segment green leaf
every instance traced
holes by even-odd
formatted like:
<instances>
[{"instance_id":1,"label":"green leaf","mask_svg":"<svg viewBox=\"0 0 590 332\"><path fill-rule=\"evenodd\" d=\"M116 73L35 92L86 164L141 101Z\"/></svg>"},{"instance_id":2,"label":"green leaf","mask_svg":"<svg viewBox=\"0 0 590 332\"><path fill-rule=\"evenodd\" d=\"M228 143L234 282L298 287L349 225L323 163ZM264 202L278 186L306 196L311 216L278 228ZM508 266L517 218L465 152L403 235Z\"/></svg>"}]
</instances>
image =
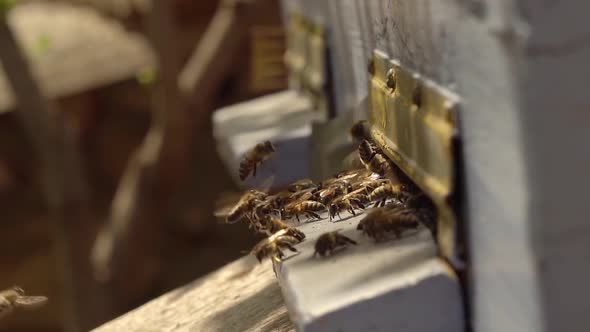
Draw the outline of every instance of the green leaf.
<instances>
[{"instance_id":1,"label":"green leaf","mask_svg":"<svg viewBox=\"0 0 590 332\"><path fill-rule=\"evenodd\" d=\"M156 81L157 77L157 69L153 67L149 67L141 70L137 72L136 77L137 81L142 85L151 85Z\"/></svg>"},{"instance_id":2,"label":"green leaf","mask_svg":"<svg viewBox=\"0 0 590 332\"><path fill-rule=\"evenodd\" d=\"M19 0L0 0L0 17L4 17L12 7L14 7Z\"/></svg>"},{"instance_id":3,"label":"green leaf","mask_svg":"<svg viewBox=\"0 0 590 332\"><path fill-rule=\"evenodd\" d=\"M48 35L43 34L37 37L34 47L34 52L39 55L43 55L47 53L51 48L52 44L51 40Z\"/></svg>"}]
</instances>

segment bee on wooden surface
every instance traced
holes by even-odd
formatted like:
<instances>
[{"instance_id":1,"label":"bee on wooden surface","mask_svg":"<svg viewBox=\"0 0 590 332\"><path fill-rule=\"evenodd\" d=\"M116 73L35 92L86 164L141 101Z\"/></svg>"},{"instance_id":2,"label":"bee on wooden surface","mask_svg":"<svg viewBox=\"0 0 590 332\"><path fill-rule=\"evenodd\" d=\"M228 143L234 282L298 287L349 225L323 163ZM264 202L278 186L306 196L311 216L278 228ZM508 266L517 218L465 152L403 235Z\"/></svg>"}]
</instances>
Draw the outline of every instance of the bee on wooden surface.
<instances>
[{"instance_id":1,"label":"bee on wooden surface","mask_svg":"<svg viewBox=\"0 0 590 332\"><path fill-rule=\"evenodd\" d=\"M319 214L327 209L325 205L319 202L311 200L301 200L288 204L284 209L284 215L290 217L295 216L298 221L300 221L299 215L304 214L309 219L321 219Z\"/></svg>"},{"instance_id":2,"label":"bee on wooden surface","mask_svg":"<svg viewBox=\"0 0 590 332\"><path fill-rule=\"evenodd\" d=\"M403 187L400 183L395 185L388 181L371 191L369 195L369 199L374 202L376 207L379 206L383 207L388 199L397 198L401 203L405 199L407 195L403 191Z\"/></svg>"},{"instance_id":3,"label":"bee on wooden surface","mask_svg":"<svg viewBox=\"0 0 590 332\"><path fill-rule=\"evenodd\" d=\"M43 296L27 296L22 288L18 287L14 287L9 289L1 291L0 294L0 319L12 312L16 309L35 309L43 305L48 301L47 297Z\"/></svg>"},{"instance_id":4,"label":"bee on wooden surface","mask_svg":"<svg viewBox=\"0 0 590 332\"><path fill-rule=\"evenodd\" d=\"M313 256L319 255L323 257L331 254L337 250L344 248L351 244L353 245L357 245L357 242L341 234L337 230L332 232L324 233L318 238L315 244L315 250Z\"/></svg>"},{"instance_id":5,"label":"bee on wooden surface","mask_svg":"<svg viewBox=\"0 0 590 332\"><path fill-rule=\"evenodd\" d=\"M261 224L263 225L261 230L265 232L269 236L278 232L279 231L284 229L289 230L289 234L294 237L303 239L306 236L302 232L291 226L284 221L278 218L271 216L265 216L262 220Z\"/></svg>"},{"instance_id":6,"label":"bee on wooden surface","mask_svg":"<svg viewBox=\"0 0 590 332\"><path fill-rule=\"evenodd\" d=\"M323 189L316 191L314 195L314 200L318 201L325 205L329 205L333 200L340 196L348 193L353 191L353 187L347 180L335 182L329 186Z\"/></svg>"},{"instance_id":7,"label":"bee on wooden surface","mask_svg":"<svg viewBox=\"0 0 590 332\"><path fill-rule=\"evenodd\" d=\"M427 227L434 233L436 230L437 210L435 205L432 200L427 197L424 193L419 193L409 196L404 202L405 206L416 211L416 214L420 216L421 222Z\"/></svg>"},{"instance_id":8,"label":"bee on wooden surface","mask_svg":"<svg viewBox=\"0 0 590 332\"><path fill-rule=\"evenodd\" d=\"M302 179L288 185L287 190L291 192L297 192L302 190L313 189L317 187L317 183L316 185L312 180L308 179Z\"/></svg>"},{"instance_id":9,"label":"bee on wooden surface","mask_svg":"<svg viewBox=\"0 0 590 332\"><path fill-rule=\"evenodd\" d=\"M397 207L391 208L384 207L374 209L367 214L359 223L356 230L361 230L370 237L378 241L384 239L389 232L393 232L396 238L400 238L404 230L418 228L421 221L420 216L416 214L416 211L412 209L401 207Z\"/></svg>"},{"instance_id":10,"label":"bee on wooden surface","mask_svg":"<svg viewBox=\"0 0 590 332\"><path fill-rule=\"evenodd\" d=\"M253 248L251 252L258 260L260 262L266 257L270 257L277 262L281 262L284 257L283 249L287 249L293 252L298 252L294 245L299 243L303 240L289 232L289 229L284 229L275 233L267 238L262 240Z\"/></svg>"},{"instance_id":11,"label":"bee on wooden surface","mask_svg":"<svg viewBox=\"0 0 590 332\"><path fill-rule=\"evenodd\" d=\"M217 210L214 214L218 217L224 218L226 223L232 224L237 222L245 218L251 220L252 218L251 214L256 206L262 202L267 198L267 194L265 192L257 190L249 190L242 194L237 202L233 205L225 206Z\"/></svg>"},{"instance_id":12,"label":"bee on wooden surface","mask_svg":"<svg viewBox=\"0 0 590 332\"><path fill-rule=\"evenodd\" d=\"M256 175L257 166L267 160L276 151L273 145L270 141L266 141L258 144L246 153L243 160L241 162L239 168L239 176L242 181L244 180L252 173L253 176L257 176Z\"/></svg>"},{"instance_id":13,"label":"bee on wooden surface","mask_svg":"<svg viewBox=\"0 0 590 332\"><path fill-rule=\"evenodd\" d=\"M376 176L371 176L364 179L353 184L354 191L362 188L367 192L365 193L369 194L374 190L379 187L387 183L391 183L391 181L380 177L377 174L373 173L372 174Z\"/></svg>"},{"instance_id":14,"label":"bee on wooden surface","mask_svg":"<svg viewBox=\"0 0 590 332\"><path fill-rule=\"evenodd\" d=\"M334 219L337 214L339 218L341 218L340 213L341 211L346 210L352 214L356 216L355 209L365 209L365 204L369 202L368 196L363 188L359 189L344 195L334 200L329 206L329 214L330 220Z\"/></svg>"}]
</instances>

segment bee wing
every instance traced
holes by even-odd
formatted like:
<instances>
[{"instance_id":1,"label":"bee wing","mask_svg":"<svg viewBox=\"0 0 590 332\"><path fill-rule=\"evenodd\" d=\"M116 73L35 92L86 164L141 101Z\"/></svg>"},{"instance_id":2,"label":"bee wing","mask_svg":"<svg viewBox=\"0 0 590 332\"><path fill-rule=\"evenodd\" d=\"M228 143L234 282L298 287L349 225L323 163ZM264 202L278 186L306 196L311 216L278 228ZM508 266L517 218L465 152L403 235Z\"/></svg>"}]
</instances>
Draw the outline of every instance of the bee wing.
<instances>
[{"instance_id":1,"label":"bee wing","mask_svg":"<svg viewBox=\"0 0 590 332\"><path fill-rule=\"evenodd\" d=\"M357 151L353 151L343 159L342 166L343 169L359 169L364 168L364 166L361 161Z\"/></svg>"},{"instance_id":2,"label":"bee wing","mask_svg":"<svg viewBox=\"0 0 590 332\"><path fill-rule=\"evenodd\" d=\"M47 297L43 296L20 296L14 301L14 305L18 308L29 309L35 309L47 303L48 299Z\"/></svg>"},{"instance_id":3,"label":"bee wing","mask_svg":"<svg viewBox=\"0 0 590 332\"><path fill-rule=\"evenodd\" d=\"M304 201L306 201L312 198L313 194L314 193L310 190L306 190L306 191L297 192L292 194L291 198L294 199L288 203L285 208L289 208L294 206Z\"/></svg>"},{"instance_id":4,"label":"bee wing","mask_svg":"<svg viewBox=\"0 0 590 332\"><path fill-rule=\"evenodd\" d=\"M239 201L244 193L234 192L223 192L214 203L215 208L214 215L218 218L223 219L223 222L225 222L225 219L231 210Z\"/></svg>"},{"instance_id":5,"label":"bee wing","mask_svg":"<svg viewBox=\"0 0 590 332\"><path fill-rule=\"evenodd\" d=\"M268 175L261 183L260 188L259 190L263 192L268 193L272 187L275 182L275 178L276 179L274 175Z\"/></svg>"}]
</instances>

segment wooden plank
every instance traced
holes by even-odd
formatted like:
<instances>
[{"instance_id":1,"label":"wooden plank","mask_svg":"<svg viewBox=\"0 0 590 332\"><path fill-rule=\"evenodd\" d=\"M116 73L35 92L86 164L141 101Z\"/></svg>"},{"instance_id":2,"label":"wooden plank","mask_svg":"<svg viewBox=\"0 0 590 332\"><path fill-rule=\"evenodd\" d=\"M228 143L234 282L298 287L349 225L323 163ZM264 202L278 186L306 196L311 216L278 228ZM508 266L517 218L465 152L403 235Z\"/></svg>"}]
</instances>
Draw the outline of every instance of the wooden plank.
<instances>
[{"instance_id":1,"label":"wooden plank","mask_svg":"<svg viewBox=\"0 0 590 332\"><path fill-rule=\"evenodd\" d=\"M259 265L254 258L248 256L231 263L211 274L166 294L92 331L95 332L117 332L121 331L134 332L154 332L158 331L181 332L185 331L262 332L289 332L295 330L289 318L269 260Z\"/></svg>"},{"instance_id":2,"label":"wooden plank","mask_svg":"<svg viewBox=\"0 0 590 332\"><path fill-rule=\"evenodd\" d=\"M399 330L404 332L421 331L458 332L464 331L463 303L458 280L447 264L437 257L437 249L430 231L424 227L405 232L401 239L376 242L356 229L359 221L365 217L364 213L353 216L347 213L342 213L343 220L334 223L326 219L304 224L298 228L306 234L306 240L296 246L298 253L285 252L287 258L276 268L288 309L299 332L311 332L335 331L344 332L367 331L381 332ZM328 257L313 257L315 241L324 233L337 230L358 243Z\"/></svg>"}]
</instances>

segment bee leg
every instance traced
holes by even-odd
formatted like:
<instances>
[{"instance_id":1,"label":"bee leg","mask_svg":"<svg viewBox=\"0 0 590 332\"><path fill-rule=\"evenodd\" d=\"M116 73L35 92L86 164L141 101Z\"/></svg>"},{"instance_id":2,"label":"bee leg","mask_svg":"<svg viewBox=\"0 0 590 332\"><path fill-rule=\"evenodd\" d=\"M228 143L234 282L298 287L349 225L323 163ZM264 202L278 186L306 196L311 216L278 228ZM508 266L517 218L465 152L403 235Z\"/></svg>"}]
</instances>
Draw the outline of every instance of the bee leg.
<instances>
[{"instance_id":1,"label":"bee leg","mask_svg":"<svg viewBox=\"0 0 590 332\"><path fill-rule=\"evenodd\" d=\"M344 237L344 242L347 243L353 244L355 245L359 244L357 242L347 237Z\"/></svg>"},{"instance_id":2,"label":"bee leg","mask_svg":"<svg viewBox=\"0 0 590 332\"><path fill-rule=\"evenodd\" d=\"M296 248L290 245L287 245L287 247L290 251L295 252L299 252Z\"/></svg>"},{"instance_id":3,"label":"bee leg","mask_svg":"<svg viewBox=\"0 0 590 332\"><path fill-rule=\"evenodd\" d=\"M273 255L273 259L278 263L282 262L282 258L284 257L284 253L279 249L277 249L277 252Z\"/></svg>"},{"instance_id":4,"label":"bee leg","mask_svg":"<svg viewBox=\"0 0 590 332\"><path fill-rule=\"evenodd\" d=\"M318 214L314 212L308 211L307 214L309 218L311 216L312 219L321 219L319 215Z\"/></svg>"}]
</instances>

